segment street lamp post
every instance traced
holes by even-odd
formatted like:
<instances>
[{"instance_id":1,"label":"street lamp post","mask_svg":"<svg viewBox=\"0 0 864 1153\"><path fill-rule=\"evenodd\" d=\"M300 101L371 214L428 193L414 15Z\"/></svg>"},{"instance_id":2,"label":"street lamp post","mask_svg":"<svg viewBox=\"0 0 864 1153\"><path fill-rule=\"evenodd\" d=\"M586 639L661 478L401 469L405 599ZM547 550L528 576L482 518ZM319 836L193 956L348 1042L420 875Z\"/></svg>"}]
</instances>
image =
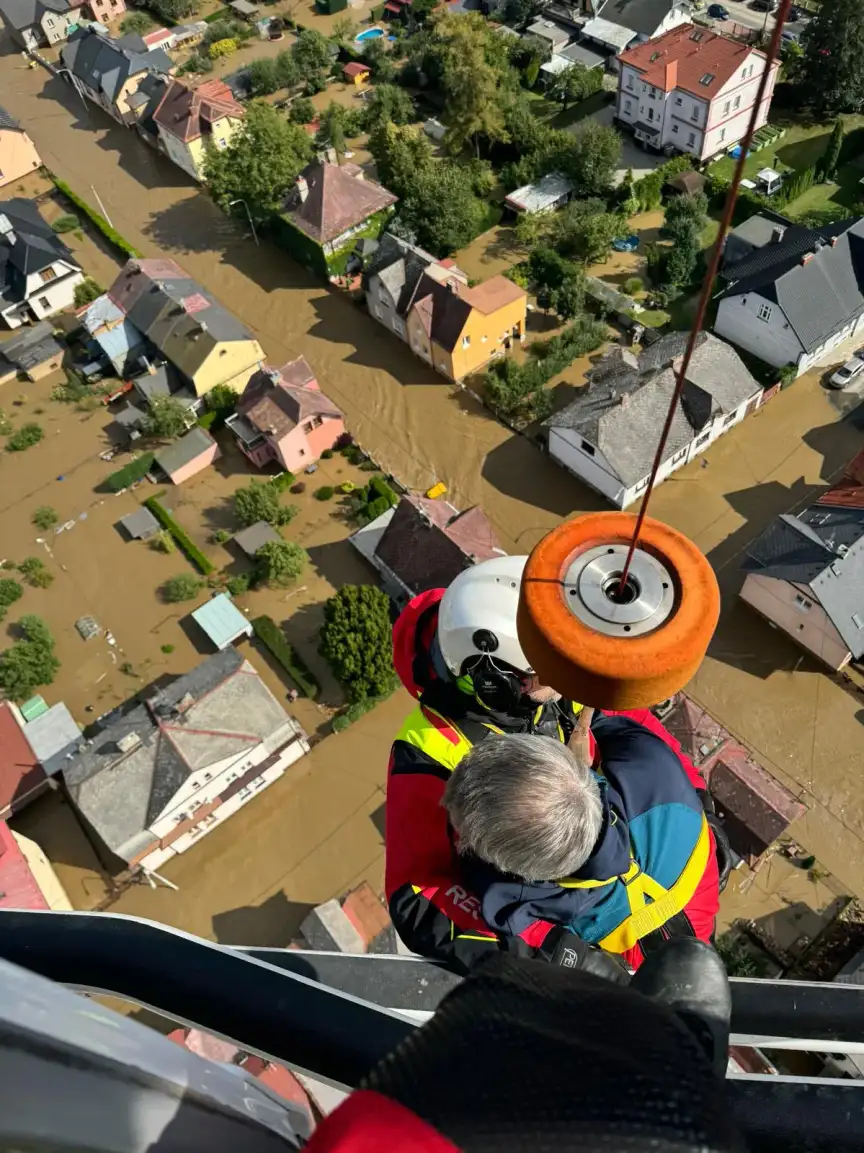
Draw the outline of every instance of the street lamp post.
<instances>
[{"instance_id":1,"label":"street lamp post","mask_svg":"<svg viewBox=\"0 0 864 1153\"><path fill-rule=\"evenodd\" d=\"M85 108L89 112L88 104L84 94L79 87L77 79L69 68L63 67L55 69L58 75L65 73L82 102Z\"/></svg>"},{"instance_id":2,"label":"street lamp post","mask_svg":"<svg viewBox=\"0 0 864 1153\"><path fill-rule=\"evenodd\" d=\"M259 247L259 242L253 219L247 201L241 198L239 198L230 202L229 206L234 207L237 203L243 204L247 215L255 244Z\"/></svg>"}]
</instances>

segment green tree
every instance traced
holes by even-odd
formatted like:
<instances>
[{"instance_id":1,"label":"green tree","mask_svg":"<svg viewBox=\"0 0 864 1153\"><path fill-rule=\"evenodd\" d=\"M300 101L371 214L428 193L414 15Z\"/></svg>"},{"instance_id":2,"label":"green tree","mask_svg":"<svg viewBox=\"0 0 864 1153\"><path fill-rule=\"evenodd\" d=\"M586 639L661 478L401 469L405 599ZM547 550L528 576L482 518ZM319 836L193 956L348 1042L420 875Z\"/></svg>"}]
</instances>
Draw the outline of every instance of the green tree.
<instances>
[{"instance_id":1,"label":"green tree","mask_svg":"<svg viewBox=\"0 0 864 1153\"><path fill-rule=\"evenodd\" d=\"M537 288L542 289L554 290L560 287L573 271L573 266L567 261L553 248L546 246L540 246L532 252L528 262L530 276Z\"/></svg>"},{"instance_id":2,"label":"green tree","mask_svg":"<svg viewBox=\"0 0 864 1153\"><path fill-rule=\"evenodd\" d=\"M307 97L299 97L293 101L289 114L290 120L294 123L301 125L309 124L316 117L316 111L311 99Z\"/></svg>"},{"instance_id":3,"label":"green tree","mask_svg":"<svg viewBox=\"0 0 864 1153\"><path fill-rule=\"evenodd\" d=\"M608 193L612 186L615 173L621 162L621 138L615 129L589 120L582 123L572 135L568 133L556 134L561 150L557 158L560 169L572 180L579 195L596 195Z\"/></svg>"},{"instance_id":4,"label":"green tree","mask_svg":"<svg viewBox=\"0 0 864 1153\"><path fill-rule=\"evenodd\" d=\"M272 483L258 482L253 479L247 487L238 489L234 495L234 512L241 524L248 526L263 521L275 526L289 523L297 511L296 506L283 506L280 501L280 493Z\"/></svg>"},{"instance_id":5,"label":"green tree","mask_svg":"<svg viewBox=\"0 0 864 1153\"><path fill-rule=\"evenodd\" d=\"M275 60L268 58L262 58L251 61L248 65L246 70L248 75L252 94L256 96L265 96L276 92L281 86L280 74Z\"/></svg>"},{"instance_id":6,"label":"green tree","mask_svg":"<svg viewBox=\"0 0 864 1153\"><path fill-rule=\"evenodd\" d=\"M59 667L59 662L54 654L54 640L45 622L37 616L26 615L17 623L22 636L17 642L0 654L0 687L9 699L20 702L31 696L39 687L52 683Z\"/></svg>"},{"instance_id":7,"label":"green tree","mask_svg":"<svg viewBox=\"0 0 864 1153\"><path fill-rule=\"evenodd\" d=\"M834 179L843 143L844 132L842 123L838 118L835 123L824 155L819 165L822 179L827 182Z\"/></svg>"},{"instance_id":8,"label":"green tree","mask_svg":"<svg viewBox=\"0 0 864 1153\"><path fill-rule=\"evenodd\" d=\"M53 582L54 576L42 560L37 557L28 557L18 565L18 569L28 585L39 588L48 588Z\"/></svg>"},{"instance_id":9,"label":"green tree","mask_svg":"<svg viewBox=\"0 0 864 1153\"><path fill-rule=\"evenodd\" d=\"M796 74L796 82L807 102L812 103L818 113L860 112L864 106L864 7L859 0L834 0L820 7L801 37L804 57Z\"/></svg>"},{"instance_id":10,"label":"green tree","mask_svg":"<svg viewBox=\"0 0 864 1153\"><path fill-rule=\"evenodd\" d=\"M182 435L191 424L188 408L173 396L153 396L150 401L150 406L142 423L143 431L147 436L164 439L173 439Z\"/></svg>"},{"instance_id":11,"label":"green tree","mask_svg":"<svg viewBox=\"0 0 864 1153\"><path fill-rule=\"evenodd\" d=\"M664 230L674 238L686 232L690 231L698 235L705 226L707 219L708 202L705 194L698 194L677 196L670 201L665 213L664 222Z\"/></svg>"},{"instance_id":12,"label":"green tree","mask_svg":"<svg viewBox=\"0 0 864 1153\"><path fill-rule=\"evenodd\" d=\"M162 599L167 603L177 603L193 599L197 596L203 587L204 583L201 579L190 573L182 573L168 579L162 585L160 591Z\"/></svg>"},{"instance_id":13,"label":"green tree","mask_svg":"<svg viewBox=\"0 0 864 1153\"><path fill-rule=\"evenodd\" d=\"M507 0L504 11L505 20L520 29L525 29L535 18L541 10L542 5L540 0Z\"/></svg>"},{"instance_id":14,"label":"green tree","mask_svg":"<svg viewBox=\"0 0 864 1153\"><path fill-rule=\"evenodd\" d=\"M413 100L405 89L393 84L377 84L365 104L363 115L363 127L370 133L376 130L381 124L392 123L396 125L402 125L410 123L415 119L416 113Z\"/></svg>"},{"instance_id":15,"label":"green tree","mask_svg":"<svg viewBox=\"0 0 864 1153\"><path fill-rule=\"evenodd\" d=\"M242 127L234 135L226 149L208 149L204 167L205 179L211 194L224 210L229 211L232 201L244 198L254 218L263 219L280 210L298 174L314 156L311 140L301 127L288 121L269 105L261 101L248 104Z\"/></svg>"},{"instance_id":16,"label":"green tree","mask_svg":"<svg viewBox=\"0 0 864 1153\"><path fill-rule=\"evenodd\" d=\"M565 111L571 103L579 102L598 90L602 85L602 77L598 69L589 69L579 64L575 64L556 76L550 88L550 97L562 103Z\"/></svg>"},{"instance_id":17,"label":"green tree","mask_svg":"<svg viewBox=\"0 0 864 1153\"><path fill-rule=\"evenodd\" d=\"M340 158L346 152L346 129L345 124L346 110L333 100L322 113L320 119L319 142L329 144Z\"/></svg>"},{"instance_id":18,"label":"green tree","mask_svg":"<svg viewBox=\"0 0 864 1153\"><path fill-rule=\"evenodd\" d=\"M47 530L57 524L59 518L56 510L49 506L39 506L31 515L31 523L43 530Z\"/></svg>"},{"instance_id":19,"label":"green tree","mask_svg":"<svg viewBox=\"0 0 864 1153\"><path fill-rule=\"evenodd\" d=\"M351 702L358 702L367 698L385 695L393 690L397 683L392 661L392 643L389 599L383 591L370 585L346 585L325 603L320 651L330 664L336 677L343 685Z\"/></svg>"},{"instance_id":20,"label":"green tree","mask_svg":"<svg viewBox=\"0 0 864 1153\"><path fill-rule=\"evenodd\" d=\"M292 582L299 576L309 559L308 552L295 542L280 540L278 541L269 541L259 548L255 555L256 574L259 579L278 587L282 587Z\"/></svg>"},{"instance_id":21,"label":"green tree","mask_svg":"<svg viewBox=\"0 0 864 1153\"><path fill-rule=\"evenodd\" d=\"M693 280L701 252L698 234L691 229L683 231L676 235L673 247L669 250L664 263L663 272L664 283L673 288L678 288L690 284Z\"/></svg>"},{"instance_id":22,"label":"green tree","mask_svg":"<svg viewBox=\"0 0 864 1153\"><path fill-rule=\"evenodd\" d=\"M621 213L606 211L605 202L594 198L573 200L560 214L552 218L553 229L552 234L553 242L558 251L568 256L589 264L605 261L610 251L614 239L622 235L627 227L627 218Z\"/></svg>"},{"instance_id":23,"label":"green tree","mask_svg":"<svg viewBox=\"0 0 864 1153\"><path fill-rule=\"evenodd\" d=\"M233 412L237 403L238 395L236 391L227 384L218 384L206 394L206 405L209 411L228 413Z\"/></svg>"},{"instance_id":24,"label":"green tree","mask_svg":"<svg viewBox=\"0 0 864 1153\"><path fill-rule=\"evenodd\" d=\"M283 50L278 53L274 61L276 68L280 87L291 88L298 82L298 66L291 50Z\"/></svg>"},{"instance_id":25,"label":"green tree","mask_svg":"<svg viewBox=\"0 0 864 1153\"><path fill-rule=\"evenodd\" d=\"M154 27L154 22L150 16L145 12L141 11L131 12L121 23L120 27L121 33L130 34L136 34L141 35Z\"/></svg>"},{"instance_id":26,"label":"green tree","mask_svg":"<svg viewBox=\"0 0 864 1153\"><path fill-rule=\"evenodd\" d=\"M364 42L362 57L364 62L369 66L376 81L384 83L392 81L395 76L395 68L392 54L385 45L382 38L375 38Z\"/></svg>"},{"instance_id":27,"label":"green tree","mask_svg":"<svg viewBox=\"0 0 864 1153\"><path fill-rule=\"evenodd\" d=\"M580 273L568 276L554 293L554 309L563 320L570 320L582 312L584 306L585 292L584 276Z\"/></svg>"},{"instance_id":28,"label":"green tree","mask_svg":"<svg viewBox=\"0 0 864 1153\"><path fill-rule=\"evenodd\" d=\"M23 596L23 588L19 582L10 578L0 578L0 621L4 618L9 607Z\"/></svg>"},{"instance_id":29,"label":"green tree","mask_svg":"<svg viewBox=\"0 0 864 1153\"><path fill-rule=\"evenodd\" d=\"M299 33L292 50L300 78L308 80L313 75L329 72L333 59L330 42L318 31L311 29L305 29Z\"/></svg>"},{"instance_id":30,"label":"green tree","mask_svg":"<svg viewBox=\"0 0 864 1153\"><path fill-rule=\"evenodd\" d=\"M444 143L450 152L457 153L472 141L478 156L480 136L492 141L506 140L505 120L498 96L499 74L487 58L487 43L491 33L486 19L478 12L456 13L447 11L435 21L434 34L441 49L442 87L446 97L449 126Z\"/></svg>"},{"instance_id":31,"label":"green tree","mask_svg":"<svg viewBox=\"0 0 864 1153\"><path fill-rule=\"evenodd\" d=\"M349 42L353 40L358 28L358 26L350 16L344 15L335 20L332 28L331 39L340 42Z\"/></svg>"},{"instance_id":32,"label":"green tree","mask_svg":"<svg viewBox=\"0 0 864 1153\"><path fill-rule=\"evenodd\" d=\"M197 0L147 0L147 8L161 18L174 23L178 23L192 16L197 12L198 6Z\"/></svg>"}]
</instances>

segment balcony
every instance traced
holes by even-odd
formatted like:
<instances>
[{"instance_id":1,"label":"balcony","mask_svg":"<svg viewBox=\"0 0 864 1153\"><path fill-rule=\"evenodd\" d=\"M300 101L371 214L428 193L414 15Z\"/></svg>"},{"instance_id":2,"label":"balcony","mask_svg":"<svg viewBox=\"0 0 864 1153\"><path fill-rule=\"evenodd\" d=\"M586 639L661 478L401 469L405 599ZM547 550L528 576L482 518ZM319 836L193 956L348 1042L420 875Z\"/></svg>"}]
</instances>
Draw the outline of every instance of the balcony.
<instances>
[{"instance_id":1,"label":"balcony","mask_svg":"<svg viewBox=\"0 0 864 1153\"><path fill-rule=\"evenodd\" d=\"M231 1042L239 1048L348 1089L434 1009L459 978L437 966L413 957L340 954L221 946L151 922L109 914L1 911L0 958L73 990L113 995ZM79 1131L95 1113L80 1104L98 1093L100 1126L103 1122L103 1095L150 1093L154 1077L191 1107L217 1103L217 1111L204 1109L192 1144L240 1147L232 1136L232 1110L242 1112L247 1139L264 1147L276 1131L285 1142L291 1106L266 1098L266 1110L250 1102L248 1085L216 1064L202 1080L200 1061L177 1073L177 1047L94 1004L82 1015L75 1000L46 982L29 984L19 971L0 964L6 994L0 1008L0 1051L6 1095L0 1132L21 1144L37 1134L43 1147L71 1147L73 1124L79 1146L129 1153L142 1146L103 1130ZM746 1063L765 1072L730 1073L727 1084L729 1101L753 1151L844 1153L864 1146L864 1081L775 1075L766 1064ZM855 1055L864 1054L864 988L849 985L733 979L733 1046ZM38 1093L25 1093L24 1069L41 1077ZM84 1065L91 1075L87 1085L71 1085ZM81 1061L61 1059L74 1051Z\"/></svg>"}]
</instances>

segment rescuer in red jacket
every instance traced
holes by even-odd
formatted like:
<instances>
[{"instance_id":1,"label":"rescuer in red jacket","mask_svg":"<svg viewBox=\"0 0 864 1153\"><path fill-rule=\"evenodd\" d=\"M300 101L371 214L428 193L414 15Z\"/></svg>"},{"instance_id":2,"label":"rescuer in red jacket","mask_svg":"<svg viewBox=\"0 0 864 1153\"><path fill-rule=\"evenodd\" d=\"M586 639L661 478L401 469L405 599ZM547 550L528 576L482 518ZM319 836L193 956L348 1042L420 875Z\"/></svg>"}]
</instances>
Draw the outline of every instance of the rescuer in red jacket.
<instances>
[{"instance_id":1,"label":"rescuer in red jacket","mask_svg":"<svg viewBox=\"0 0 864 1153\"><path fill-rule=\"evenodd\" d=\"M467 882L442 802L449 777L469 749L492 734L527 733L552 737L566 743L574 732L582 706L539 684L519 646L515 621L524 557L500 557L464 571L447 590L432 590L412 599L394 626L394 664L403 683L419 703L402 727L391 751L386 808L386 890L391 918L403 942L416 953L466 972L476 960L498 949L564 964L594 967L597 953L560 923L539 917L517 920L518 932L492 928L483 916L480 898ZM671 735L647 709L622 713L673 750L686 777L705 800L707 861L694 892L681 911L620 953L631 968L637 968L647 953L671 936L682 935L710 940L719 903L718 850L728 876L728 844L717 821L702 778Z\"/></svg>"}]
</instances>

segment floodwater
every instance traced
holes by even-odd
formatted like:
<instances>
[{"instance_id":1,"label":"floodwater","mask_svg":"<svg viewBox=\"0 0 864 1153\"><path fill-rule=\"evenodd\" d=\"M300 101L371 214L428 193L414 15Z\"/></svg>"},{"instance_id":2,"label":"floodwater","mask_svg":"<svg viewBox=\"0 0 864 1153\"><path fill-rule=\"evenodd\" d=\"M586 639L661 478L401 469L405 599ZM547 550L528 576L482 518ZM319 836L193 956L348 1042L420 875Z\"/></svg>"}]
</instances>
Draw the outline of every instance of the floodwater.
<instances>
[{"instance_id":1,"label":"floodwater","mask_svg":"<svg viewBox=\"0 0 864 1153\"><path fill-rule=\"evenodd\" d=\"M319 285L279 250L256 246L171 164L96 110L84 108L66 84L22 67L19 55L9 52L0 59L0 85L4 106L27 126L48 165L86 197L94 185L119 232L147 255L170 254L253 327L274 364L302 353L311 362L325 391L344 409L348 426L382 465L413 488L424 490L440 479L458 507L481 504L510 552L525 552L564 516L601 507L599 499L549 461L527 439L508 433L467 395L433 374L359 308ZM754 749L765 765L806 801L810 810L796 831L799 838L851 891L864 895L864 802L860 791L861 706L789 642L736 602L742 556L750 540L778 513L799 508L860 449L860 433L839 415L813 377L806 377L712 447L704 459L676 474L654 494L651 513L689 534L707 553L719 574L724 600L722 619L708 658L691 686L696 697ZM30 504L53 503L69 518L87 510L90 517L56 545L57 560L70 570L48 592L27 591L27 608L58 603L44 614L57 629L61 658L76 670L67 694L78 708L105 688L105 703L123 688L114 675L95 681L111 660L100 639L86 646L69 633L69 620L87 610L109 625L140 675L153 676L193 664L194 642L179 636L175 608L166 608L164 625L150 603L146 616L131 592L184 568L183 562L115 543L113 522L133 505L133 497L110 498L101 507L92 491L103 471L92 462L100 441L100 416L65 422L45 417L49 441L17 459L3 459L4 549L31 551ZM263 876L284 877L279 837L234 846L239 817L171 867L185 878L188 922L203 916L193 896L217 885L215 872L195 866L230 839L219 857L220 908L260 904ZM315 752L313 780L337 802L342 776L327 777L336 761L346 777L374 775L379 788L389 739L405 701L396 699L335 740L327 739ZM348 557L333 537L331 583L355 579ZM277 825L272 789L247 811ZM169 659L158 652L164 635L177 645ZM334 844L324 855L344 852ZM142 629L154 631L145 645Z\"/></svg>"}]
</instances>

